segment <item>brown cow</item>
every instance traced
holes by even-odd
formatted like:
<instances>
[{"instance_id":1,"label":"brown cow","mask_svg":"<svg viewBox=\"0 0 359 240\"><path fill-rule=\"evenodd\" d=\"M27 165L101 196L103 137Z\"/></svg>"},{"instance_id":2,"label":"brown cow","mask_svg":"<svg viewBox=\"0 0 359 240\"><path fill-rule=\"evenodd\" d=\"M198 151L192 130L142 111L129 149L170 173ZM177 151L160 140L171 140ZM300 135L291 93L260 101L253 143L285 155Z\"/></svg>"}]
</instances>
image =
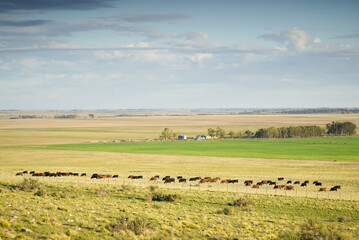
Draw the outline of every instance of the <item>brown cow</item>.
<instances>
[{"instance_id":1,"label":"brown cow","mask_svg":"<svg viewBox=\"0 0 359 240\"><path fill-rule=\"evenodd\" d=\"M17 174L16 172L16 176L23 176L23 173L22 172L18 172Z\"/></svg>"},{"instance_id":2,"label":"brown cow","mask_svg":"<svg viewBox=\"0 0 359 240\"><path fill-rule=\"evenodd\" d=\"M152 177L151 176L150 181L157 181L159 179L156 177Z\"/></svg>"},{"instance_id":3,"label":"brown cow","mask_svg":"<svg viewBox=\"0 0 359 240\"><path fill-rule=\"evenodd\" d=\"M253 180L245 180L244 182L245 186L249 186L253 184Z\"/></svg>"},{"instance_id":4,"label":"brown cow","mask_svg":"<svg viewBox=\"0 0 359 240\"><path fill-rule=\"evenodd\" d=\"M199 182L200 184L208 182L209 181L208 177L207 180L205 177L203 180L202 178Z\"/></svg>"},{"instance_id":5,"label":"brown cow","mask_svg":"<svg viewBox=\"0 0 359 240\"><path fill-rule=\"evenodd\" d=\"M259 189L259 185L257 184L256 184L251 187L254 189Z\"/></svg>"},{"instance_id":6,"label":"brown cow","mask_svg":"<svg viewBox=\"0 0 359 240\"><path fill-rule=\"evenodd\" d=\"M285 190L294 190L294 186L290 185L288 186L287 187L286 185Z\"/></svg>"},{"instance_id":7,"label":"brown cow","mask_svg":"<svg viewBox=\"0 0 359 240\"><path fill-rule=\"evenodd\" d=\"M325 188L321 188L320 187L319 192L326 192L327 190L327 188L323 187Z\"/></svg>"}]
</instances>

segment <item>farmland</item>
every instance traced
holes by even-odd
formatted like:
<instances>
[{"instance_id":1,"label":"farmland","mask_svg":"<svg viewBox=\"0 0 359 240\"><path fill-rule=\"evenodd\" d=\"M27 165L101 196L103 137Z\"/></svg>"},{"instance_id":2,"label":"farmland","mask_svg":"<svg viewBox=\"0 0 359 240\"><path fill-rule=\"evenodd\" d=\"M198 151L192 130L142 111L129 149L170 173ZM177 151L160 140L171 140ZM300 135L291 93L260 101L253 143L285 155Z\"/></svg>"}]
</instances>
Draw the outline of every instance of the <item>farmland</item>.
<instances>
[{"instance_id":1,"label":"farmland","mask_svg":"<svg viewBox=\"0 0 359 240\"><path fill-rule=\"evenodd\" d=\"M52 145L40 146L32 146L32 148L45 149L59 149L66 150L89 151L121 152L134 153L154 153L190 155L199 156L237 157L266 158L295 159L324 160L355 161L359 161L359 137L327 137L325 138L293 139L263 139L231 140L213 141L209 140L205 141L146 142L124 143L105 143L83 144Z\"/></svg>"},{"instance_id":2,"label":"farmland","mask_svg":"<svg viewBox=\"0 0 359 240\"><path fill-rule=\"evenodd\" d=\"M322 236L340 237L350 239L358 235L359 218L358 191L359 179L358 136L299 139L269 139L258 140L250 139L194 142L163 142L87 143L94 140L143 139L156 138L164 127L171 127L178 133L190 135L203 134L210 127L220 126L227 130L242 131L248 129L256 130L261 127L312 124L322 125L333 120L359 122L358 114L342 115L330 114L326 115L238 116L171 116L108 118L91 121L83 120L60 120L38 119L0 120L0 237L34 239L44 238L61 239L135 239L208 238L291 239L310 232L321 232ZM204 176L239 179L241 183L229 185L219 184L176 184L150 183L148 178L157 174L161 176ZM311 180L307 189L296 187L295 191L276 190L267 186L256 189L245 187L242 182L247 179L258 181L265 179L276 180L278 176L297 181ZM88 177L63 177L59 178L15 176L16 171L86 172ZM311 183L315 180L321 181L325 187L341 185L342 189L337 192L318 193L318 188ZM150 198L156 193L180 196L174 202L154 201ZM118 174L120 179L90 179L89 175L96 172L107 174ZM236 199L246 199L248 206L230 206ZM126 177L131 174L144 176L144 180L131 180ZM34 179L33 187L25 186L24 179ZM123 223L124 218L128 220L128 225Z\"/></svg>"}]
</instances>

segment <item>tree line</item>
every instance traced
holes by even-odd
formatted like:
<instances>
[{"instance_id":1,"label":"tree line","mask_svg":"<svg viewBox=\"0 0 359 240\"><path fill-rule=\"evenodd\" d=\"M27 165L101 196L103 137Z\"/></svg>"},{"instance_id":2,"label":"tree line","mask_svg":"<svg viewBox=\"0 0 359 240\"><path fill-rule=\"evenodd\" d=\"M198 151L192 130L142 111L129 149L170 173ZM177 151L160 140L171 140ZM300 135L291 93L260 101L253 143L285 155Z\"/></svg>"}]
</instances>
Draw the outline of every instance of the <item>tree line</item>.
<instances>
[{"instance_id":1,"label":"tree line","mask_svg":"<svg viewBox=\"0 0 359 240\"><path fill-rule=\"evenodd\" d=\"M76 119L79 117L76 115L57 115L53 117L56 119Z\"/></svg>"},{"instance_id":2,"label":"tree line","mask_svg":"<svg viewBox=\"0 0 359 240\"><path fill-rule=\"evenodd\" d=\"M258 138L298 138L315 137L319 137L328 135L333 136L350 136L356 134L356 125L351 122L334 122L328 123L325 128L318 126L314 125L306 126L302 126L276 127L262 128L253 133L251 130L246 130L243 135L241 131L237 133L229 130L228 134L222 129L218 126L216 129L210 128L208 130L208 135L212 137L223 138L229 137L230 138L240 138L244 137L249 138L253 137Z\"/></svg>"},{"instance_id":3,"label":"tree line","mask_svg":"<svg viewBox=\"0 0 359 240\"><path fill-rule=\"evenodd\" d=\"M356 125L351 122L343 122L333 121L332 123L328 123L325 128L316 125L302 126L276 127L262 128L254 132L250 130L246 130L244 133L240 132L229 131L228 133L220 127L214 128L208 128L207 133L211 138L223 139L226 138L287 138L304 138L311 137L334 136L350 136L356 134ZM162 132L159 138L163 140L171 140L175 139L177 135L169 128L165 128Z\"/></svg>"}]
</instances>

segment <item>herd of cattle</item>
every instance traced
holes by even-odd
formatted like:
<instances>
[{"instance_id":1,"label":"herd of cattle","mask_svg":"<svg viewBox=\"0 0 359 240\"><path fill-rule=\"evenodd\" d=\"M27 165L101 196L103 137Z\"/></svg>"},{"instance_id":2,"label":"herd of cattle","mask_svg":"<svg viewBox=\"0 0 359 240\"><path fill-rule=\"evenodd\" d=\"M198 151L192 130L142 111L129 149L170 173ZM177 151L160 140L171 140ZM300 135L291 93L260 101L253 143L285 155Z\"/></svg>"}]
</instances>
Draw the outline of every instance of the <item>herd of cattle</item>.
<instances>
[{"instance_id":1,"label":"herd of cattle","mask_svg":"<svg viewBox=\"0 0 359 240\"><path fill-rule=\"evenodd\" d=\"M256 183L252 180L245 180L244 185L252 188L253 189L258 189L264 186L273 186L274 189L294 190L295 186L293 185L298 185L301 187L306 187L309 183L309 179L302 182L289 180L285 181L284 177L279 177L276 181L268 180L262 180ZM34 171L23 171L15 174L16 176L20 176L29 175L36 177L54 177L77 176L85 177L88 175L85 173L61 172L43 172L39 173ZM209 183L213 183L230 184L239 183L239 179L223 179L222 181L220 177L203 177L205 178L199 177L192 177L188 179L189 182L195 182L199 184ZM161 179L165 183L175 183L177 178L177 182L183 183L187 182L187 178L183 178L182 176L172 177L170 176L166 176ZM334 186L330 188L322 187L322 183L318 181L313 181L312 185L320 186L318 192L326 192L329 188L329 191L336 191L342 187L340 185ZM100 179L119 178L119 175L99 174L95 173L91 175L91 179ZM159 182L161 178L158 174L157 176L150 177L149 181ZM129 175L127 179L143 179L142 175L134 176L136 175Z\"/></svg>"}]
</instances>

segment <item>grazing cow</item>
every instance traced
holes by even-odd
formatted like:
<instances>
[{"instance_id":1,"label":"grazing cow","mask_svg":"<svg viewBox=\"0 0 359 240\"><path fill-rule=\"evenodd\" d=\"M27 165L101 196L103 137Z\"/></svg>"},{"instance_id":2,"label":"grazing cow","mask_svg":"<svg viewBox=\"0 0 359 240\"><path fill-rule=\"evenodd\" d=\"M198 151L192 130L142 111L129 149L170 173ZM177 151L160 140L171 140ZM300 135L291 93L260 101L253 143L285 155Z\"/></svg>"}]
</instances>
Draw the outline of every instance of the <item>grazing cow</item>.
<instances>
[{"instance_id":1,"label":"grazing cow","mask_svg":"<svg viewBox=\"0 0 359 240\"><path fill-rule=\"evenodd\" d=\"M23 174L28 174L28 171L23 171Z\"/></svg>"},{"instance_id":2,"label":"grazing cow","mask_svg":"<svg viewBox=\"0 0 359 240\"><path fill-rule=\"evenodd\" d=\"M267 180L263 180L262 179L261 184L268 184L268 181Z\"/></svg>"},{"instance_id":3,"label":"grazing cow","mask_svg":"<svg viewBox=\"0 0 359 240\"><path fill-rule=\"evenodd\" d=\"M319 192L326 192L327 190L327 188L323 187L325 188L321 188L320 187Z\"/></svg>"},{"instance_id":4,"label":"grazing cow","mask_svg":"<svg viewBox=\"0 0 359 240\"><path fill-rule=\"evenodd\" d=\"M204 178L203 180L202 178L199 182L200 184L205 183L209 181L208 179Z\"/></svg>"},{"instance_id":5,"label":"grazing cow","mask_svg":"<svg viewBox=\"0 0 359 240\"><path fill-rule=\"evenodd\" d=\"M71 175L75 176L79 176L79 173L74 173Z\"/></svg>"},{"instance_id":6,"label":"grazing cow","mask_svg":"<svg viewBox=\"0 0 359 240\"><path fill-rule=\"evenodd\" d=\"M152 177L151 176L150 181L157 181L159 179L156 177Z\"/></svg>"},{"instance_id":7,"label":"grazing cow","mask_svg":"<svg viewBox=\"0 0 359 240\"><path fill-rule=\"evenodd\" d=\"M331 188L330 187L330 191L337 191L337 189L341 189L341 186L337 185L339 186L335 186Z\"/></svg>"},{"instance_id":8,"label":"grazing cow","mask_svg":"<svg viewBox=\"0 0 359 240\"><path fill-rule=\"evenodd\" d=\"M287 187L286 185L285 190L294 190L294 186L290 185L288 186Z\"/></svg>"},{"instance_id":9,"label":"grazing cow","mask_svg":"<svg viewBox=\"0 0 359 240\"><path fill-rule=\"evenodd\" d=\"M291 184L292 182L292 180L288 180L287 183L287 184Z\"/></svg>"},{"instance_id":10,"label":"grazing cow","mask_svg":"<svg viewBox=\"0 0 359 240\"><path fill-rule=\"evenodd\" d=\"M169 178L165 180L164 183L168 183L175 182L175 178Z\"/></svg>"},{"instance_id":11,"label":"grazing cow","mask_svg":"<svg viewBox=\"0 0 359 240\"><path fill-rule=\"evenodd\" d=\"M304 182L299 186L304 187L308 186L307 185L307 184L308 183Z\"/></svg>"},{"instance_id":12,"label":"grazing cow","mask_svg":"<svg viewBox=\"0 0 359 240\"><path fill-rule=\"evenodd\" d=\"M245 186L249 186L253 184L253 180L245 180L244 182Z\"/></svg>"},{"instance_id":13,"label":"grazing cow","mask_svg":"<svg viewBox=\"0 0 359 240\"><path fill-rule=\"evenodd\" d=\"M155 176L158 180L160 177L159 175L155 175Z\"/></svg>"},{"instance_id":14,"label":"grazing cow","mask_svg":"<svg viewBox=\"0 0 359 240\"><path fill-rule=\"evenodd\" d=\"M231 184L238 183L238 180L232 180L228 181L228 183L233 183Z\"/></svg>"},{"instance_id":15,"label":"grazing cow","mask_svg":"<svg viewBox=\"0 0 359 240\"><path fill-rule=\"evenodd\" d=\"M322 183L321 182L317 182L316 184L315 182L315 186L322 186Z\"/></svg>"},{"instance_id":16,"label":"grazing cow","mask_svg":"<svg viewBox=\"0 0 359 240\"><path fill-rule=\"evenodd\" d=\"M117 175L113 175L112 178L119 178L119 176Z\"/></svg>"},{"instance_id":17,"label":"grazing cow","mask_svg":"<svg viewBox=\"0 0 359 240\"><path fill-rule=\"evenodd\" d=\"M257 184L256 184L252 186L252 189L259 189L259 185Z\"/></svg>"},{"instance_id":18,"label":"grazing cow","mask_svg":"<svg viewBox=\"0 0 359 240\"><path fill-rule=\"evenodd\" d=\"M82 176L86 176L86 173L82 173L81 176L82 178Z\"/></svg>"},{"instance_id":19,"label":"grazing cow","mask_svg":"<svg viewBox=\"0 0 359 240\"><path fill-rule=\"evenodd\" d=\"M91 179L96 178L99 176L97 175L99 174L95 173L91 176Z\"/></svg>"},{"instance_id":20,"label":"grazing cow","mask_svg":"<svg viewBox=\"0 0 359 240\"><path fill-rule=\"evenodd\" d=\"M276 185L275 184L274 189L281 189L286 188L286 185Z\"/></svg>"},{"instance_id":21,"label":"grazing cow","mask_svg":"<svg viewBox=\"0 0 359 240\"><path fill-rule=\"evenodd\" d=\"M34 174L35 172L36 171L32 171L28 174Z\"/></svg>"},{"instance_id":22,"label":"grazing cow","mask_svg":"<svg viewBox=\"0 0 359 240\"><path fill-rule=\"evenodd\" d=\"M183 177L181 176L177 176L177 179L181 179Z\"/></svg>"},{"instance_id":23,"label":"grazing cow","mask_svg":"<svg viewBox=\"0 0 359 240\"><path fill-rule=\"evenodd\" d=\"M231 180L229 179L224 179L226 180L223 180L219 183L227 183Z\"/></svg>"},{"instance_id":24,"label":"grazing cow","mask_svg":"<svg viewBox=\"0 0 359 240\"><path fill-rule=\"evenodd\" d=\"M284 178L283 177L279 177L278 179L277 177L278 181L284 180Z\"/></svg>"},{"instance_id":25,"label":"grazing cow","mask_svg":"<svg viewBox=\"0 0 359 240\"><path fill-rule=\"evenodd\" d=\"M128 178L132 179L134 176L135 175L129 175Z\"/></svg>"},{"instance_id":26,"label":"grazing cow","mask_svg":"<svg viewBox=\"0 0 359 240\"><path fill-rule=\"evenodd\" d=\"M300 181L295 181L294 184L300 184Z\"/></svg>"},{"instance_id":27,"label":"grazing cow","mask_svg":"<svg viewBox=\"0 0 359 240\"><path fill-rule=\"evenodd\" d=\"M305 180L304 183L308 184L309 182L309 180Z\"/></svg>"},{"instance_id":28,"label":"grazing cow","mask_svg":"<svg viewBox=\"0 0 359 240\"><path fill-rule=\"evenodd\" d=\"M186 178L183 178L179 179L179 183L180 182L186 183Z\"/></svg>"},{"instance_id":29,"label":"grazing cow","mask_svg":"<svg viewBox=\"0 0 359 240\"><path fill-rule=\"evenodd\" d=\"M261 187L262 183L263 182L257 182L256 185L260 185Z\"/></svg>"},{"instance_id":30,"label":"grazing cow","mask_svg":"<svg viewBox=\"0 0 359 240\"><path fill-rule=\"evenodd\" d=\"M313 181L312 185L313 183L314 185L319 181Z\"/></svg>"},{"instance_id":31,"label":"grazing cow","mask_svg":"<svg viewBox=\"0 0 359 240\"><path fill-rule=\"evenodd\" d=\"M18 172L17 174L16 172L16 176L23 176L23 173L22 172Z\"/></svg>"},{"instance_id":32,"label":"grazing cow","mask_svg":"<svg viewBox=\"0 0 359 240\"><path fill-rule=\"evenodd\" d=\"M188 180L190 181L194 181L198 180L194 177L193 177Z\"/></svg>"},{"instance_id":33,"label":"grazing cow","mask_svg":"<svg viewBox=\"0 0 359 240\"><path fill-rule=\"evenodd\" d=\"M218 177L217 177L212 179L208 182L214 183L218 181L219 180L221 179Z\"/></svg>"},{"instance_id":34,"label":"grazing cow","mask_svg":"<svg viewBox=\"0 0 359 240\"><path fill-rule=\"evenodd\" d=\"M276 182L271 181L269 184L270 185L276 185Z\"/></svg>"}]
</instances>

